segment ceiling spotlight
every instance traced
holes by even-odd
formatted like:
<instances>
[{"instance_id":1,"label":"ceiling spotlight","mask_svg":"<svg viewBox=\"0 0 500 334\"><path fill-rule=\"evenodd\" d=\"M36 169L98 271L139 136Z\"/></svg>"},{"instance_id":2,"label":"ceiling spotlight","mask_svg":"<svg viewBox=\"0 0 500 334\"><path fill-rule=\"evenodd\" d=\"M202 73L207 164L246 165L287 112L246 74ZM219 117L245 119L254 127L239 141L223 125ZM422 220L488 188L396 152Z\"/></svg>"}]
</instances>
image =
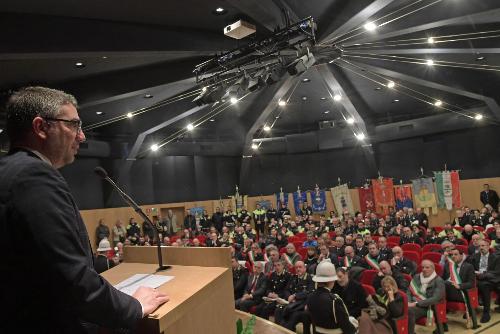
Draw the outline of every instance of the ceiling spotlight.
<instances>
[{"instance_id":1,"label":"ceiling spotlight","mask_svg":"<svg viewBox=\"0 0 500 334\"><path fill-rule=\"evenodd\" d=\"M208 121L213 122L215 121L215 119L211 119Z\"/></svg>"},{"instance_id":2,"label":"ceiling spotlight","mask_svg":"<svg viewBox=\"0 0 500 334\"><path fill-rule=\"evenodd\" d=\"M331 111L327 110L323 112L325 113L323 114L327 114Z\"/></svg>"},{"instance_id":3,"label":"ceiling spotlight","mask_svg":"<svg viewBox=\"0 0 500 334\"><path fill-rule=\"evenodd\" d=\"M192 131L194 129L194 125L191 123L189 123L186 128L187 128L188 131Z\"/></svg>"},{"instance_id":4,"label":"ceiling spotlight","mask_svg":"<svg viewBox=\"0 0 500 334\"><path fill-rule=\"evenodd\" d=\"M326 100L326 97L321 97L320 100Z\"/></svg>"},{"instance_id":5,"label":"ceiling spotlight","mask_svg":"<svg viewBox=\"0 0 500 334\"><path fill-rule=\"evenodd\" d=\"M351 124L350 125L354 124L355 120L353 117L350 117L346 119L347 124Z\"/></svg>"},{"instance_id":6,"label":"ceiling spotlight","mask_svg":"<svg viewBox=\"0 0 500 334\"><path fill-rule=\"evenodd\" d=\"M156 144L152 144L154 145L150 145L152 146L150 147L152 151L157 151L159 148L160 147Z\"/></svg>"},{"instance_id":7,"label":"ceiling spotlight","mask_svg":"<svg viewBox=\"0 0 500 334\"><path fill-rule=\"evenodd\" d=\"M435 65L434 64L434 61L432 59L428 59L427 61L426 59L426 65L431 66Z\"/></svg>"},{"instance_id":8,"label":"ceiling spotlight","mask_svg":"<svg viewBox=\"0 0 500 334\"><path fill-rule=\"evenodd\" d=\"M238 101L239 100L235 97L231 97L230 100L231 104L236 104Z\"/></svg>"},{"instance_id":9,"label":"ceiling spotlight","mask_svg":"<svg viewBox=\"0 0 500 334\"><path fill-rule=\"evenodd\" d=\"M478 56L476 59L476 61L481 61L485 59L485 57L483 56Z\"/></svg>"},{"instance_id":10,"label":"ceiling spotlight","mask_svg":"<svg viewBox=\"0 0 500 334\"><path fill-rule=\"evenodd\" d=\"M309 78L304 78L303 77L302 82L307 83L311 81Z\"/></svg>"},{"instance_id":11,"label":"ceiling spotlight","mask_svg":"<svg viewBox=\"0 0 500 334\"><path fill-rule=\"evenodd\" d=\"M335 60L334 58L333 60L331 60L327 63L332 64Z\"/></svg>"},{"instance_id":12,"label":"ceiling spotlight","mask_svg":"<svg viewBox=\"0 0 500 334\"><path fill-rule=\"evenodd\" d=\"M102 115L105 113L101 111L96 111L96 115Z\"/></svg>"},{"instance_id":13,"label":"ceiling spotlight","mask_svg":"<svg viewBox=\"0 0 500 334\"><path fill-rule=\"evenodd\" d=\"M265 125L263 128L264 131L269 132L271 129L272 128L268 125Z\"/></svg>"},{"instance_id":14,"label":"ceiling spotlight","mask_svg":"<svg viewBox=\"0 0 500 334\"><path fill-rule=\"evenodd\" d=\"M341 100L342 98L340 94L335 94L333 98L335 102L336 100L337 102Z\"/></svg>"},{"instance_id":15,"label":"ceiling spotlight","mask_svg":"<svg viewBox=\"0 0 500 334\"><path fill-rule=\"evenodd\" d=\"M132 118L134 116L132 112L129 112L125 115L129 118Z\"/></svg>"},{"instance_id":16,"label":"ceiling spotlight","mask_svg":"<svg viewBox=\"0 0 500 334\"><path fill-rule=\"evenodd\" d=\"M202 92L206 92L207 91L207 87L205 86L203 87L202 88Z\"/></svg>"},{"instance_id":17,"label":"ceiling spotlight","mask_svg":"<svg viewBox=\"0 0 500 334\"><path fill-rule=\"evenodd\" d=\"M142 97L149 99L149 98L153 98L153 95L151 94L146 94Z\"/></svg>"},{"instance_id":18,"label":"ceiling spotlight","mask_svg":"<svg viewBox=\"0 0 500 334\"><path fill-rule=\"evenodd\" d=\"M0 128L0 135L3 131L4 130Z\"/></svg>"},{"instance_id":19,"label":"ceiling spotlight","mask_svg":"<svg viewBox=\"0 0 500 334\"><path fill-rule=\"evenodd\" d=\"M365 138L365 134L361 132L362 133L355 134L355 137L360 141L364 140Z\"/></svg>"},{"instance_id":20,"label":"ceiling spotlight","mask_svg":"<svg viewBox=\"0 0 500 334\"><path fill-rule=\"evenodd\" d=\"M477 113L474 117L475 120L479 120L478 121L483 119L483 115L478 113L478 115Z\"/></svg>"},{"instance_id":21,"label":"ceiling spotlight","mask_svg":"<svg viewBox=\"0 0 500 334\"><path fill-rule=\"evenodd\" d=\"M380 91L381 89L381 87L376 87L375 90Z\"/></svg>"},{"instance_id":22,"label":"ceiling spotlight","mask_svg":"<svg viewBox=\"0 0 500 334\"><path fill-rule=\"evenodd\" d=\"M430 44L434 44L435 42L434 38L433 37L429 37L427 40L428 43Z\"/></svg>"},{"instance_id":23,"label":"ceiling spotlight","mask_svg":"<svg viewBox=\"0 0 500 334\"><path fill-rule=\"evenodd\" d=\"M395 99L394 98L393 103L396 103L400 101L399 99Z\"/></svg>"},{"instance_id":24,"label":"ceiling spotlight","mask_svg":"<svg viewBox=\"0 0 500 334\"><path fill-rule=\"evenodd\" d=\"M300 98L304 101L306 101L308 99L307 96L303 96Z\"/></svg>"},{"instance_id":25,"label":"ceiling spotlight","mask_svg":"<svg viewBox=\"0 0 500 334\"><path fill-rule=\"evenodd\" d=\"M258 145L254 143L251 145L251 147L253 150L257 150L258 149Z\"/></svg>"},{"instance_id":26,"label":"ceiling spotlight","mask_svg":"<svg viewBox=\"0 0 500 334\"><path fill-rule=\"evenodd\" d=\"M442 101L441 100L437 100L434 102L434 106L438 107L442 106Z\"/></svg>"},{"instance_id":27,"label":"ceiling spotlight","mask_svg":"<svg viewBox=\"0 0 500 334\"><path fill-rule=\"evenodd\" d=\"M80 68L86 67L84 66L86 65L82 62L76 62L75 65L75 67Z\"/></svg>"},{"instance_id":28,"label":"ceiling spotlight","mask_svg":"<svg viewBox=\"0 0 500 334\"><path fill-rule=\"evenodd\" d=\"M227 10L221 7L218 7L211 12L215 15L223 15L227 13Z\"/></svg>"},{"instance_id":29,"label":"ceiling spotlight","mask_svg":"<svg viewBox=\"0 0 500 334\"><path fill-rule=\"evenodd\" d=\"M215 11L219 13L224 11L224 9L220 7L216 8Z\"/></svg>"},{"instance_id":30,"label":"ceiling spotlight","mask_svg":"<svg viewBox=\"0 0 500 334\"><path fill-rule=\"evenodd\" d=\"M278 105L281 106L285 106L286 105L286 101L282 100L279 100Z\"/></svg>"},{"instance_id":31,"label":"ceiling spotlight","mask_svg":"<svg viewBox=\"0 0 500 334\"><path fill-rule=\"evenodd\" d=\"M364 27L367 31L373 31L377 29L377 25L373 22L369 22L365 24Z\"/></svg>"},{"instance_id":32,"label":"ceiling spotlight","mask_svg":"<svg viewBox=\"0 0 500 334\"><path fill-rule=\"evenodd\" d=\"M393 88L395 87L395 83L393 81L389 81L387 84L387 87L392 89Z\"/></svg>"}]
</instances>

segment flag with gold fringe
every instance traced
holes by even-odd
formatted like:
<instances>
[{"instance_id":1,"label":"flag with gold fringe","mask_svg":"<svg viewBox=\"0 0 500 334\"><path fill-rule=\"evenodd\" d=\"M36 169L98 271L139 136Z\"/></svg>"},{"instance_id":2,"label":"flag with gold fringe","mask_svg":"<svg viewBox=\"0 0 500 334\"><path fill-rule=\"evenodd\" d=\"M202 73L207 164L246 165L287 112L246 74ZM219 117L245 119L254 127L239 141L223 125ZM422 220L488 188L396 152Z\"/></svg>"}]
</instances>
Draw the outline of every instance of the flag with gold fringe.
<instances>
[{"instance_id":1,"label":"flag with gold fringe","mask_svg":"<svg viewBox=\"0 0 500 334\"><path fill-rule=\"evenodd\" d=\"M434 172L438 204L439 208L445 208L450 211L453 207L457 208L461 206L461 199L459 181L459 176L457 171L440 171L438 172Z\"/></svg>"},{"instance_id":2,"label":"flag with gold fringe","mask_svg":"<svg viewBox=\"0 0 500 334\"><path fill-rule=\"evenodd\" d=\"M394 187L392 178L385 178L379 177L379 178L371 180L372 184L375 205L375 209L377 213L382 213L385 215L389 213L389 207L394 207L395 203L394 196Z\"/></svg>"},{"instance_id":3,"label":"flag with gold fringe","mask_svg":"<svg viewBox=\"0 0 500 334\"><path fill-rule=\"evenodd\" d=\"M426 178L421 178L412 180L414 203L414 208L422 208L429 215L429 209L432 209L432 214L437 215L437 201L433 183L432 178L428 177Z\"/></svg>"},{"instance_id":4,"label":"flag with gold fringe","mask_svg":"<svg viewBox=\"0 0 500 334\"><path fill-rule=\"evenodd\" d=\"M325 191L320 189L318 185L316 185L314 191L310 191L310 195L312 203L312 211L315 213L321 213L326 211L326 196Z\"/></svg>"},{"instance_id":5,"label":"flag with gold fringe","mask_svg":"<svg viewBox=\"0 0 500 334\"><path fill-rule=\"evenodd\" d=\"M343 184L332 188L331 189L334 205L338 214L340 215L346 211L350 213L350 214L354 214L353 204L352 201L349 189L347 184Z\"/></svg>"},{"instance_id":6,"label":"flag with gold fringe","mask_svg":"<svg viewBox=\"0 0 500 334\"><path fill-rule=\"evenodd\" d=\"M398 186L394 186L396 209L400 210L404 208L402 207L413 208L412 194L411 187L410 185L400 185Z\"/></svg>"},{"instance_id":7,"label":"flag with gold fringe","mask_svg":"<svg viewBox=\"0 0 500 334\"><path fill-rule=\"evenodd\" d=\"M375 209L374 204L374 198L372 188L367 185L366 183L365 187L358 188L360 205L360 208L363 213L369 210L373 211Z\"/></svg>"}]
</instances>

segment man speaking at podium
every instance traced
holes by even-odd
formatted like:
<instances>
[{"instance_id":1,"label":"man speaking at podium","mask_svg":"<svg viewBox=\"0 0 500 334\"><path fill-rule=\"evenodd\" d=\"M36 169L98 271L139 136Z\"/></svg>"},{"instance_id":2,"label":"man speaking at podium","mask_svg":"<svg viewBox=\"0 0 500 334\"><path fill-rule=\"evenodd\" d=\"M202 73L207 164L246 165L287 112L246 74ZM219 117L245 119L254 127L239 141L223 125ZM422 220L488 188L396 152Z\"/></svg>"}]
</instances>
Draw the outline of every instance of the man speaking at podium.
<instances>
[{"instance_id":1,"label":"man speaking at podium","mask_svg":"<svg viewBox=\"0 0 500 334\"><path fill-rule=\"evenodd\" d=\"M66 182L57 169L73 162L80 144L85 138L76 108L77 104L74 97L61 91L40 87L27 87L13 94L7 103L7 132L10 139L10 152L0 160L0 231L4 238L2 244L3 262L0 268L0 292L3 308L0 317L0 333L24 333L29 331L39 333L96 333L99 325L110 328L134 328L138 320L154 311L158 306L169 300L167 296L151 288L140 287L132 297L115 289L94 270L92 252L86 229Z\"/></svg>"}]
</instances>

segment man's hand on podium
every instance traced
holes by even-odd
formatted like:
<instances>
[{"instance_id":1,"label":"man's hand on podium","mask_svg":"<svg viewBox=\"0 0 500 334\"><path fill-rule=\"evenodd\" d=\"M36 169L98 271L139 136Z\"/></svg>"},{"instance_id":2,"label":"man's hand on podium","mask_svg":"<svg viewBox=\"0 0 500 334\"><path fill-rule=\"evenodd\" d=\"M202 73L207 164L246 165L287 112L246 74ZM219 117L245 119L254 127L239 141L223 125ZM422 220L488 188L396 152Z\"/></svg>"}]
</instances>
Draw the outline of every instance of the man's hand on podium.
<instances>
[{"instance_id":1,"label":"man's hand on podium","mask_svg":"<svg viewBox=\"0 0 500 334\"><path fill-rule=\"evenodd\" d=\"M147 316L155 310L161 305L168 301L169 301L169 297L165 294L155 289L148 287L140 286L132 296L137 299L140 303L142 307L143 313L143 317Z\"/></svg>"}]
</instances>

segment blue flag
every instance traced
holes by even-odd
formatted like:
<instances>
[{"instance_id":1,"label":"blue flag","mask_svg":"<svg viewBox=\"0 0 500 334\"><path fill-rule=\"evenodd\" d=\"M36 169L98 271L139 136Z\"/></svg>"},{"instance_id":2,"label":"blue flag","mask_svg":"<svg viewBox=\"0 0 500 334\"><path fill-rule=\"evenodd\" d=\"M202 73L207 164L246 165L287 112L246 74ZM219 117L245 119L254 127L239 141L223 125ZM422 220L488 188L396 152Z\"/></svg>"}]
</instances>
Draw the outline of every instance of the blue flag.
<instances>
[{"instance_id":1,"label":"blue flag","mask_svg":"<svg viewBox=\"0 0 500 334\"><path fill-rule=\"evenodd\" d=\"M303 203L307 202L307 196L306 192L301 191L299 187L299 189L293 193L293 198L295 211L296 215L300 215L300 211Z\"/></svg>"},{"instance_id":2,"label":"blue flag","mask_svg":"<svg viewBox=\"0 0 500 334\"><path fill-rule=\"evenodd\" d=\"M312 211L315 212L319 213L327 211L326 210L326 195L324 190L319 190L321 189L317 188L315 190L310 192L310 194L312 202Z\"/></svg>"}]
</instances>

